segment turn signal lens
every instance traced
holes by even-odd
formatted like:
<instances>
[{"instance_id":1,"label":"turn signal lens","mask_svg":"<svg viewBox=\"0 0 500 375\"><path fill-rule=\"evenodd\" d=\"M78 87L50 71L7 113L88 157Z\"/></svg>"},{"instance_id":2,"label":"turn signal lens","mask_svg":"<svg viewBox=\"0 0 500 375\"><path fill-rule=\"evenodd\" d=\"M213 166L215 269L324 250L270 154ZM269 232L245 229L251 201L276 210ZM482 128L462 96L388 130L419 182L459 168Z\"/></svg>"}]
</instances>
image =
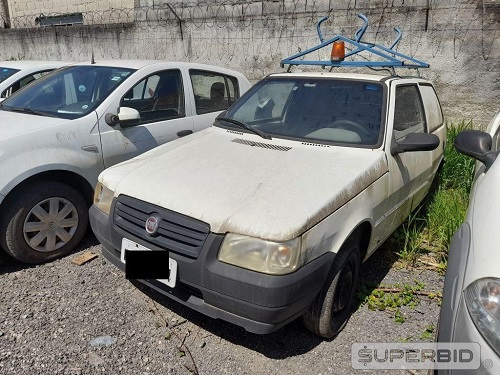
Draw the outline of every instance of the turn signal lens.
<instances>
[{"instance_id":1,"label":"turn signal lens","mask_svg":"<svg viewBox=\"0 0 500 375\"><path fill-rule=\"evenodd\" d=\"M345 58L345 45L344 41L335 41L332 46L331 57L331 61L343 61Z\"/></svg>"}]
</instances>

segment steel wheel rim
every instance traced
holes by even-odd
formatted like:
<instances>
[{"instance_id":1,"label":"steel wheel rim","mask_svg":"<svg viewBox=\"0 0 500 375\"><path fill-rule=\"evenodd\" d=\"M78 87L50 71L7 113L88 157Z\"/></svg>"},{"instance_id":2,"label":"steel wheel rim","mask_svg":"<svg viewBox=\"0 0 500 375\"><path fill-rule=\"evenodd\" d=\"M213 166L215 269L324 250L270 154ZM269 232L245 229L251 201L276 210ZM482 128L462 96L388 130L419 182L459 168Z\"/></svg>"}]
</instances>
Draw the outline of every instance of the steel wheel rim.
<instances>
[{"instance_id":1,"label":"steel wheel rim","mask_svg":"<svg viewBox=\"0 0 500 375\"><path fill-rule=\"evenodd\" d=\"M59 249L66 245L73 237L78 227L78 213L76 208L71 202L66 199L58 197L53 197L44 200L38 203L31 209L27 215L23 225L23 232L26 243L34 250L41 252L51 252Z\"/></svg>"},{"instance_id":2,"label":"steel wheel rim","mask_svg":"<svg viewBox=\"0 0 500 375\"><path fill-rule=\"evenodd\" d=\"M355 267L353 258L349 260L345 266L342 270L340 275L333 303L333 312L337 313L343 310L347 306L354 287L354 281Z\"/></svg>"}]
</instances>

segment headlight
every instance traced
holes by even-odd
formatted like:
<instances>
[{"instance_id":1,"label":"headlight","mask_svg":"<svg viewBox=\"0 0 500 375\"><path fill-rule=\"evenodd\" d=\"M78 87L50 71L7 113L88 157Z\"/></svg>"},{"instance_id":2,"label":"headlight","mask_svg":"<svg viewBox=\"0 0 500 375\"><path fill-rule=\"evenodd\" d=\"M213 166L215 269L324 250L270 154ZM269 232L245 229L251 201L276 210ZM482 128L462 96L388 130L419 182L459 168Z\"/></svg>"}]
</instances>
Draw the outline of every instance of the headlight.
<instances>
[{"instance_id":1,"label":"headlight","mask_svg":"<svg viewBox=\"0 0 500 375\"><path fill-rule=\"evenodd\" d=\"M298 266L301 244L300 238L284 242L277 242L269 241L237 234L227 234L225 237L219 252L218 259L223 262L238 266L247 269L268 274L286 274L294 271Z\"/></svg>"},{"instance_id":2,"label":"headlight","mask_svg":"<svg viewBox=\"0 0 500 375\"><path fill-rule=\"evenodd\" d=\"M102 183L98 182L95 189L94 196L94 205L101 210L105 214L109 215L112 201L114 196L114 192L109 189L105 186Z\"/></svg>"},{"instance_id":3,"label":"headlight","mask_svg":"<svg viewBox=\"0 0 500 375\"><path fill-rule=\"evenodd\" d=\"M473 321L477 329L495 352L500 356L500 279L488 278L477 280L467 287L464 292L466 305Z\"/></svg>"}]
</instances>

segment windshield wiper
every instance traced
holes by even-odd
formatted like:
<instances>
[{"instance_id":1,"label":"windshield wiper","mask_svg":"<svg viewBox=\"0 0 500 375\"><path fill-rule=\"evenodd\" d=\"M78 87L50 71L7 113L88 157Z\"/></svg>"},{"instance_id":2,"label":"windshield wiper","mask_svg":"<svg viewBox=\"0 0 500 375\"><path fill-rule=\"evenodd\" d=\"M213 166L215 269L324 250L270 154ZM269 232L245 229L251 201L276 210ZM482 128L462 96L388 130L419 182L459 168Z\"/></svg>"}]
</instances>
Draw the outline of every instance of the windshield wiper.
<instances>
[{"instance_id":1,"label":"windshield wiper","mask_svg":"<svg viewBox=\"0 0 500 375\"><path fill-rule=\"evenodd\" d=\"M236 125L241 128L243 128L252 132L256 134L265 139L271 140L273 138L268 134L266 133L261 130L251 127L251 126L240 121L229 118L224 117L220 117L215 120L220 120L232 123L232 124Z\"/></svg>"},{"instance_id":2,"label":"windshield wiper","mask_svg":"<svg viewBox=\"0 0 500 375\"><path fill-rule=\"evenodd\" d=\"M33 114L33 115L46 116L55 117L52 115L41 111L30 109L32 108L17 107L13 107L9 106L8 109L14 112L19 112Z\"/></svg>"}]
</instances>

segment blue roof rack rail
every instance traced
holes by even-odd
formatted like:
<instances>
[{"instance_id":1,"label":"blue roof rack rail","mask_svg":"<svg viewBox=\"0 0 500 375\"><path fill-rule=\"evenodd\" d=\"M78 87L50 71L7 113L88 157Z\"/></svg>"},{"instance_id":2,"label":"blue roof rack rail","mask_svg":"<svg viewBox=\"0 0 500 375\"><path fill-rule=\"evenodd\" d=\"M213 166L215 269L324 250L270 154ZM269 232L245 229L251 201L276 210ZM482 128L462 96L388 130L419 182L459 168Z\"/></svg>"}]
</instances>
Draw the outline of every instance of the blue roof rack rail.
<instances>
[{"instance_id":1,"label":"blue roof rack rail","mask_svg":"<svg viewBox=\"0 0 500 375\"><path fill-rule=\"evenodd\" d=\"M385 68L391 68L394 73L394 68L410 68L414 69L423 68L429 68L429 64L407 55L400 52L395 51L394 47L398 44L402 37L402 31L398 28L394 28L397 35L390 47L387 47L374 43L363 41L362 38L368 26L368 18L363 14L358 14L358 17L364 21L364 25L355 32L355 39L351 39L341 35L336 35L332 38L325 41L321 32L321 24L329 18L325 16L319 20L317 24L317 31L320 42L317 46L313 47L284 59L281 62L281 68L285 65L289 65L288 70L293 66L298 65L307 65L327 67L341 67L345 66L354 67ZM346 47L349 45L353 48L349 52L347 48L343 51L344 56L336 57L332 60L311 60L303 59L304 56L330 45L334 48L333 44L340 43L341 46L343 42ZM354 61L352 60L346 61L345 58L361 54L363 52L371 53L379 57L382 61Z\"/></svg>"}]
</instances>

